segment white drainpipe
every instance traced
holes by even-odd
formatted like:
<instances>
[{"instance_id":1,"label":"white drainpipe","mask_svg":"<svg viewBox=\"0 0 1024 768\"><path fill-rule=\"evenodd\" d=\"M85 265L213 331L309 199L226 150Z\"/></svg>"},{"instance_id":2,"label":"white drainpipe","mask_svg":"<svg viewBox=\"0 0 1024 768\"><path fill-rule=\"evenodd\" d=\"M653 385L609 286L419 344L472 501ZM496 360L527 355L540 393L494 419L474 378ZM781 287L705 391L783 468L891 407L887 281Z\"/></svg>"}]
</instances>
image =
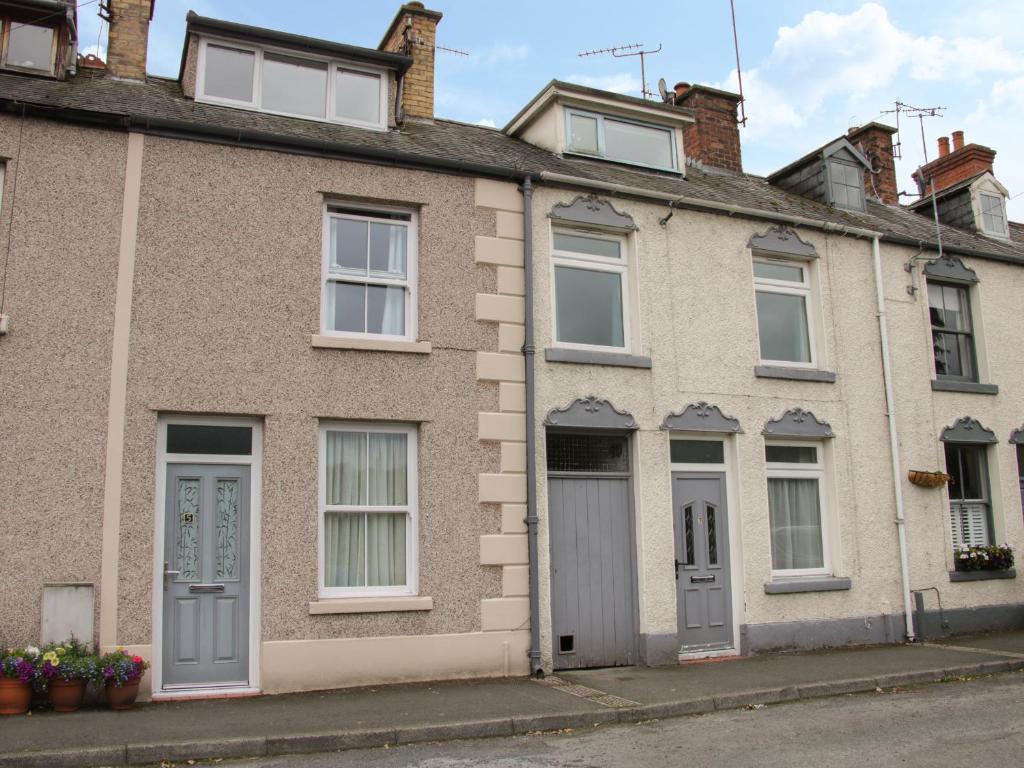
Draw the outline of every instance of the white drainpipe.
<instances>
[{"instance_id":1,"label":"white drainpipe","mask_svg":"<svg viewBox=\"0 0 1024 768\"><path fill-rule=\"evenodd\" d=\"M875 236L872 240L872 249L877 299L877 312L881 344L881 351L883 375L888 421L893 480L896 506L896 514L895 523L897 527L905 619L906 638L910 642L916 640L913 625L912 601L902 485L902 471L901 467L889 346L879 238Z\"/></svg>"}]
</instances>

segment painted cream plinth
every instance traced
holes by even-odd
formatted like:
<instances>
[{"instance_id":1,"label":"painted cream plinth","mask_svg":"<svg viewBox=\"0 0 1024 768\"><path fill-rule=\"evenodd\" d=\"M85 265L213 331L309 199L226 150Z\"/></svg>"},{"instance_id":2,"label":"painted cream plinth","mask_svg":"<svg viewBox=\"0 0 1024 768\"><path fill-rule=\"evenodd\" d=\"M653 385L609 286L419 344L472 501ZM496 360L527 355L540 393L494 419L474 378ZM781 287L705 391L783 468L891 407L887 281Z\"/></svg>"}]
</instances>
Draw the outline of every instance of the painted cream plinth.
<instances>
[{"instance_id":1,"label":"painted cream plinth","mask_svg":"<svg viewBox=\"0 0 1024 768\"><path fill-rule=\"evenodd\" d=\"M478 413L478 436L481 441L499 443L501 453L500 472L479 474L479 503L502 505L502 528L499 533L482 535L480 539L480 561L482 565L502 567L502 597L483 599L481 609L482 627L485 633L529 628L528 581L524 591L524 573L529 558L524 524L526 493L526 469L525 364L521 348L525 337L523 217L523 196L514 184L476 180L475 206L482 211L494 210L496 237L476 236L475 262L482 268L496 270L496 293L477 293L474 312L478 322L498 324L498 347L495 352L477 352L477 378L481 381L498 383L498 411ZM526 647L516 662L526 665Z\"/></svg>"},{"instance_id":2,"label":"painted cream plinth","mask_svg":"<svg viewBox=\"0 0 1024 768\"><path fill-rule=\"evenodd\" d=\"M264 642L262 646L262 677L264 693L326 689L374 684L467 678L527 675L529 670L527 654L529 643L529 631L484 631L463 634Z\"/></svg>"}]
</instances>

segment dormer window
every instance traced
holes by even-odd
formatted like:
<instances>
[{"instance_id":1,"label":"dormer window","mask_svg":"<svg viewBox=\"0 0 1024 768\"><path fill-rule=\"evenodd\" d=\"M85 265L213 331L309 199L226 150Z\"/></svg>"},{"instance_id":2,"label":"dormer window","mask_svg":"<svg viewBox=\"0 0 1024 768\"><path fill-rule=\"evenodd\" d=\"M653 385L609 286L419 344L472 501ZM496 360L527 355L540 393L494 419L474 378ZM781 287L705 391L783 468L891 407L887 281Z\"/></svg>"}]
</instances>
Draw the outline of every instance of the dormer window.
<instances>
[{"instance_id":1,"label":"dormer window","mask_svg":"<svg viewBox=\"0 0 1024 768\"><path fill-rule=\"evenodd\" d=\"M836 207L853 210L864 210L863 168L859 165L832 157L828 162L831 196L831 202Z\"/></svg>"},{"instance_id":2,"label":"dormer window","mask_svg":"<svg viewBox=\"0 0 1024 768\"><path fill-rule=\"evenodd\" d=\"M377 129L386 128L387 92L384 70L311 56L298 56L288 52L270 50L260 47L203 39L200 53L196 100L245 108L282 115L335 122Z\"/></svg>"},{"instance_id":3,"label":"dormer window","mask_svg":"<svg viewBox=\"0 0 1024 768\"><path fill-rule=\"evenodd\" d=\"M1005 200L1003 196L980 191L979 199L981 214L981 228L984 233L999 237L1008 237L1007 220L1005 209Z\"/></svg>"},{"instance_id":4,"label":"dormer window","mask_svg":"<svg viewBox=\"0 0 1024 768\"><path fill-rule=\"evenodd\" d=\"M668 128L570 108L565 110L566 126L566 148L567 152L599 157L604 159L659 169L674 170L678 169L674 132Z\"/></svg>"},{"instance_id":5,"label":"dormer window","mask_svg":"<svg viewBox=\"0 0 1024 768\"><path fill-rule=\"evenodd\" d=\"M54 28L24 23L9 18L3 20L3 67L47 74L53 73L57 39Z\"/></svg>"}]
</instances>

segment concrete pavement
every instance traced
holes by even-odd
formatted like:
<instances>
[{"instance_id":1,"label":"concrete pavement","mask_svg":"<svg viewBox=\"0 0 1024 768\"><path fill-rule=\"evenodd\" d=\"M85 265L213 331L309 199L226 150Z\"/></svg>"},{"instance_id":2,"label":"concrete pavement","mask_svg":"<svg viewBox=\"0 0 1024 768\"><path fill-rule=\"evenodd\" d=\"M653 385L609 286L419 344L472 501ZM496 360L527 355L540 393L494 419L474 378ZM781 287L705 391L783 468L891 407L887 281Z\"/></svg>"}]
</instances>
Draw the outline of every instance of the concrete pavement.
<instances>
[{"instance_id":1,"label":"concrete pavement","mask_svg":"<svg viewBox=\"0 0 1024 768\"><path fill-rule=\"evenodd\" d=\"M1024 670L1024 631L971 638L954 638L941 644L842 649L814 653L777 654L652 669L639 667L560 673L541 682L519 679L386 686L314 693L234 699L146 704L124 713L93 709L65 715L46 713L0 719L0 767L126 765L218 757L243 757L318 752L420 742L498 736L646 720L935 681L948 678Z\"/></svg>"}]
</instances>

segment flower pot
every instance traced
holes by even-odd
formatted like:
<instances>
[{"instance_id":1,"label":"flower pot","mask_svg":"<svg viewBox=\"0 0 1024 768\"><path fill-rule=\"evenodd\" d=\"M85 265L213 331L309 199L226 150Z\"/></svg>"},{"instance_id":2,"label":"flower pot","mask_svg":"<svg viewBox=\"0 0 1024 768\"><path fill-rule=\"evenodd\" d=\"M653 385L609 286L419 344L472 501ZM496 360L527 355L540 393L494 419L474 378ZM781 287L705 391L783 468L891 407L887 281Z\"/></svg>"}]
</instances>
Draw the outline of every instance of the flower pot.
<instances>
[{"instance_id":1,"label":"flower pot","mask_svg":"<svg viewBox=\"0 0 1024 768\"><path fill-rule=\"evenodd\" d=\"M25 714L29 709L32 697L32 689L30 684L22 682L16 678L0 677L0 715Z\"/></svg>"},{"instance_id":2,"label":"flower pot","mask_svg":"<svg viewBox=\"0 0 1024 768\"><path fill-rule=\"evenodd\" d=\"M81 705L87 684L87 680L81 678L77 679L67 680L58 677L53 679L49 682L49 695L54 711L64 713L76 711Z\"/></svg>"},{"instance_id":3,"label":"flower pot","mask_svg":"<svg viewBox=\"0 0 1024 768\"><path fill-rule=\"evenodd\" d=\"M910 470L908 473L908 478L910 482L921 487L935 488L944 486L949 482L950 476L941 472L933 472L917 470Z\"/></svg>"},{"instance_id":4,"label":"flower pot","mask_svg":"<svg viewBox=\"0 0 1024 768\"><path fill-rule=\"evenodd\" d=\"M116 686L113 682L107 682L105 688L108 705L112 710L126 710L131 709L134 705L138 692L140 682L139 678L134 680L127 682L120 686Z\"/></svg>"}]
</instances>

